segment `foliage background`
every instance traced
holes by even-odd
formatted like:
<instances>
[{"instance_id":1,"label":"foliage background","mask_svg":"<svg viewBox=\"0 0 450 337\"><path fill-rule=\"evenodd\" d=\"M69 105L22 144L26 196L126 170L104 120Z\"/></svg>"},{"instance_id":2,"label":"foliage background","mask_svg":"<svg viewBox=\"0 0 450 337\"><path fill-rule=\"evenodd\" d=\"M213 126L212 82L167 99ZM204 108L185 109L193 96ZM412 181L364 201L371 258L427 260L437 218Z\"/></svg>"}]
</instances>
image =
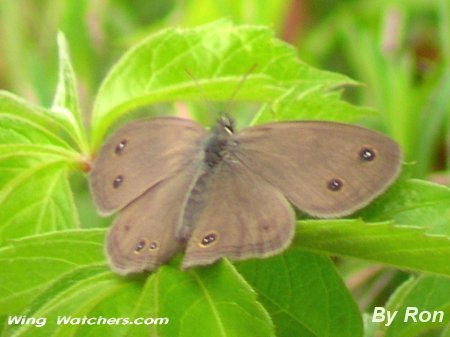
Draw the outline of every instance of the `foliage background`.
<instances>
[{"instance_id":1,"label":"foliage background","mask_svg":"<svg viewBox=\"0 0 450 337\"><path fill-rule=\"evenodd\" d=\"M381 199L359 214L363 219L374 223L367 227L359 220L303 221L292 250L285 255L257 265L247 261L237 265L240 275L227 261L212 269L192 273L208 290L203 294L221 294L237 298L220 279L247 290L238 307L244 308L260 319L261 336L270 335L273 327L266 316L270 315L280 336L301 332L306 336L327 336L341 322L335 316L319 317L317 306L333 311L321 302L320 295L326 293L330 303L342 303L335 311L343 312L349 330L341 329L341 336L357 336L361 328L354 305L346 290L350 290L361 312L369 314L375 305L399 309L411 304L431 310L448 310L446 325L450 315L449 269L450 195L448 188L426 183L430 180L448 185L449 146L450 40L450 9L447 1L303 1L297 0L197 1L34 1L21 0L0 2L0 87L47 109L55 104L54 94L58 81L58 56L56 38L58 30L63 31L67 39L76 75L83 123L89 127L95 97L105 76L124 51L147 35L172 26L193 27L226 17L236 23L270 25L278 37L294 45L301 59L318 68L342 73L364 84L344 90L344 97L354 105L370 107L381 113L357 121L388 134L401 144L406 156L405 176ZM33 166L34 157L20 160L21 167L36 167L36 179L31 187L22 186L19 195L31 195L40 200L49 191L48 176L55 188L50 190L56 203L67 195L73 196L73 204L59 214L46 215L54 221L43 221L34 238L14 227L14 236L18 241L2 241L0 277L4 291L0 300L0 316L15 312L54 314L62 312L124 316L155 312L140 301L156 293L168 296L162 305L184 298L178 305L189 307L193 300L184 294L201 297L191 278L168 267L147 280L114 278L103 265L104 257L98 247L111 220L98 217L90 199L83 165L91 156L88 140L79 137L82 160L67 147L66 160L62 162L56 152L54 160L40 166ZM398 324L391 327L366 323L365 336L381 332L389 336L413 336L417 334L449 336L449 328L445 325ZM7 145L2 148L2 168L0 208L15 212L5 199L12 174ZM52 233L68 222L93 230L78 239L76 231L68 242L65 234ZM290 291L291 298L265 281L267 268L279 277L280 287L294 281ZM2 140L27 131L7 119L1 119L2 129L15 132L2 134ZM244 329L246 325L222 307L220 319L229 319L228 324ZM2 325L3 336L34 334L34 329L10 329ZM183 328L173 323L168 332L158 331L161 335L184 336ZM173 106L159 105L137 114L162 113ZM76 305L92 297L101 298L89 310ZM34 111L37 107L21 103L7 111ZM279 270L279 266L291 260L304 268ZM49 136L40 130L31 141L40 142ZM34 277L22 279L23 285L14 276L25 271ZM339 255L331 265L327 257L310 252ZM383 221L408 226L401 231ZM188 319L187 329L193 332L195 319ZM177 318L174 308L159 309ZM208 122L207 112L198 113L198 119ZM60 169L66 165L71 168L69 176ZM21 204L33 202L32 197L19 200ZM340 119L330 112L323 119ZM313 282L322 282L322 287L311 289ZM30 296L37 288L41 293L36 299ZM426 272L418 274L400 271L404 269ZM187 284L186 287L171 288L169 284ZM250 286L257 291L258 303L250 290ZM71 334L89 333L86 327ZM127 335L122 329L116 329L115 335ZM348 259L344 256L361 258L371 262ZM80 265L79 269L66 268L67 260L71 266ZM197 329L207 331L206 325L198 325ZM318 277L317 265L325 276ZM202 315L210 311L206 308L200 309ZM7 217L4 212L0 218L4 223ZM220 296L211 302L222 303ZM134 304L121 299L136 299ZM306 288L311 296L303 298ZM75 257L72 250L83 252ZM346 284L337 287L342 278ZM351 82L342 77L340 83Z\"/></svg>"}]
</instances>

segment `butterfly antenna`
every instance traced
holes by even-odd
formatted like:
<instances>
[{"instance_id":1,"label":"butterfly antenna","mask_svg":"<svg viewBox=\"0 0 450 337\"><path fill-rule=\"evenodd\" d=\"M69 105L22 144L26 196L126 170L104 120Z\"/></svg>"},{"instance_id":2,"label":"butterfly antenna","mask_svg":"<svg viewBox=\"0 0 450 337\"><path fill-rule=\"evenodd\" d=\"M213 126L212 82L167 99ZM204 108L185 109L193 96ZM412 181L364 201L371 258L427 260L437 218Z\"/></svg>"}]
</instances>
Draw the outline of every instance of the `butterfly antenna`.
<instances>
[{"instance_id":1,"label":"butterfly antenna","mask_svg":"<svg viewBox=\"0 0 450 337\"><path fill-rule=\"evenodd\" d=\"M226 104L224 109L223 110L222 114L227 115L227 111L230 111L232 104L236 103L235 102L235 100L234 100L237 94L242 87L249 75L256 69L257 65L258 64L253 64L247 71L238 85L234 90L227 103Z\"/></svg>"},{"instance_id":2,"label":"butterfly antenna","mask_svg":"<svg viewBox=\"0 0 450 337\"><path fill-rule=\"evenodd\" d=\"M200 84L196 77L186 68L184 68L184 69L186 73L191 79L194 82L201 94L203 99L208 107L209 111L213 111L213 107L211 101L208 100L204 87Z\"/></svg>"}]
</instances>

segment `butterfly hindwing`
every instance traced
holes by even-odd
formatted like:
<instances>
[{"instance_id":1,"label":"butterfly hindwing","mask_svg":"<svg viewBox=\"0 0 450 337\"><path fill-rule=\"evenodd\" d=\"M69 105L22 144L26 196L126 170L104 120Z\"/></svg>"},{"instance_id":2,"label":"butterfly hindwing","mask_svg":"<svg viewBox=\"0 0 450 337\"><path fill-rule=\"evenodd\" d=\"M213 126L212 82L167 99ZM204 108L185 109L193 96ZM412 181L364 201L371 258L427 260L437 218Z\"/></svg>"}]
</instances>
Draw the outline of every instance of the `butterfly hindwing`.
<instances>
[{"instance_id":1,"label":"butterfly hindwing","mask_svg":"<svg viewBox=\"0 0 450 337\"><path fill-rule=\"evenodd\" d=\"M294 211L282 194L275 188L261 178L254 174L238 161L224 161L215 168L203 193L202 199L192 211L195 213L195 226L192 231L187 244L185 256L182 264L184 268L209 264L222 257L228 257L233 260L237 260L254 257L263 257L272 255L286 248L291 241L294 231Z\"/></svg>"}]
</instances>

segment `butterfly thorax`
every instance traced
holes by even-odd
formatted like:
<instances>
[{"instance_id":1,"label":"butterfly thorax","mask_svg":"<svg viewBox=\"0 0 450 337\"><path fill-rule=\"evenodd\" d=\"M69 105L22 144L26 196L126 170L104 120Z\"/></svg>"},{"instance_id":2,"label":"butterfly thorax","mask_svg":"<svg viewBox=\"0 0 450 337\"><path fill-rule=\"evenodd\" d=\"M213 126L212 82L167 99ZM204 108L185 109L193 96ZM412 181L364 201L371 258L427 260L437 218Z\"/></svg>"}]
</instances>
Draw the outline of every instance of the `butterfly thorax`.
<instances>
[{"instance_id":1,"label":"butterfly thorax","mask_svg":"<svg viewBox=\"0 0 450 337\"><path fill-rule=\"evenodd\" d=\"M204 160L203 160L207 167L207 169L214 169L223 159L225 157L228 155L230 146L236 145L234 139L234 122L229 116L224 115L219 119L218 123L212 130L209 137L207 138L204 151Z\"/></svg>"}]
</instances>

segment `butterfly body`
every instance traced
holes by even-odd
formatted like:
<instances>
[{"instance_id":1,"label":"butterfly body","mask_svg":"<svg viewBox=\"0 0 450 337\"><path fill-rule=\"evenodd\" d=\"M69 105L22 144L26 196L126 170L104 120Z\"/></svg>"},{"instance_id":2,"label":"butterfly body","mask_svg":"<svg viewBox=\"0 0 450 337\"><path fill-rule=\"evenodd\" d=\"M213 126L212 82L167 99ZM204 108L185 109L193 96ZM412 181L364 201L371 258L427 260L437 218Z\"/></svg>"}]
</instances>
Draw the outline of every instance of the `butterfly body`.
<instances>
[{"instance_id":1,"label":"butterfly body","mask_svg":"<svg viewBox=\"0 0 450 337\"><path fill-rule=\"evenodd\" d=\"M227 161L230 162L238 160L233 155L233 149L238 145L234 139L234 128L232 120L224 117L220 119L214 128L205 139L202 145L199 149L199 156L197 161L200 163L194 176L191 186L188 190L182 209L176 235L178 239L186 241L195 225L196 221L196 216L201 210L205 202L204 197L207 193L210 186L210 181L216 173L221 165L227 165Z\"/></svg>"},{"instance_id":2,"label":"butterfly body","mask_svg":"<svg viewBox=\"0 0 450 337\"><path fill-rule=\"evenodd\" d=\"M364 206L385 190L398 174L400 168L401 152L397 144L385 136L366 129L350 125L326 122L293 122L273 123L249 128L236 132L231 118L224 115L209 133L195 122L177 118L155 118L129 124L111 136L101 150L94 164L91 176L91 188L98 206L104 214L119 210L119 214L108 236L107 253L114 270L122 274L154 269L171 258L178 251L185 249L183 268L209 264L224 256L234 259L270 256L286 248L290 243L294 232L295 214L292 206L317 217L336 217L349 214Z\"/></svg>"}]
</instances>

